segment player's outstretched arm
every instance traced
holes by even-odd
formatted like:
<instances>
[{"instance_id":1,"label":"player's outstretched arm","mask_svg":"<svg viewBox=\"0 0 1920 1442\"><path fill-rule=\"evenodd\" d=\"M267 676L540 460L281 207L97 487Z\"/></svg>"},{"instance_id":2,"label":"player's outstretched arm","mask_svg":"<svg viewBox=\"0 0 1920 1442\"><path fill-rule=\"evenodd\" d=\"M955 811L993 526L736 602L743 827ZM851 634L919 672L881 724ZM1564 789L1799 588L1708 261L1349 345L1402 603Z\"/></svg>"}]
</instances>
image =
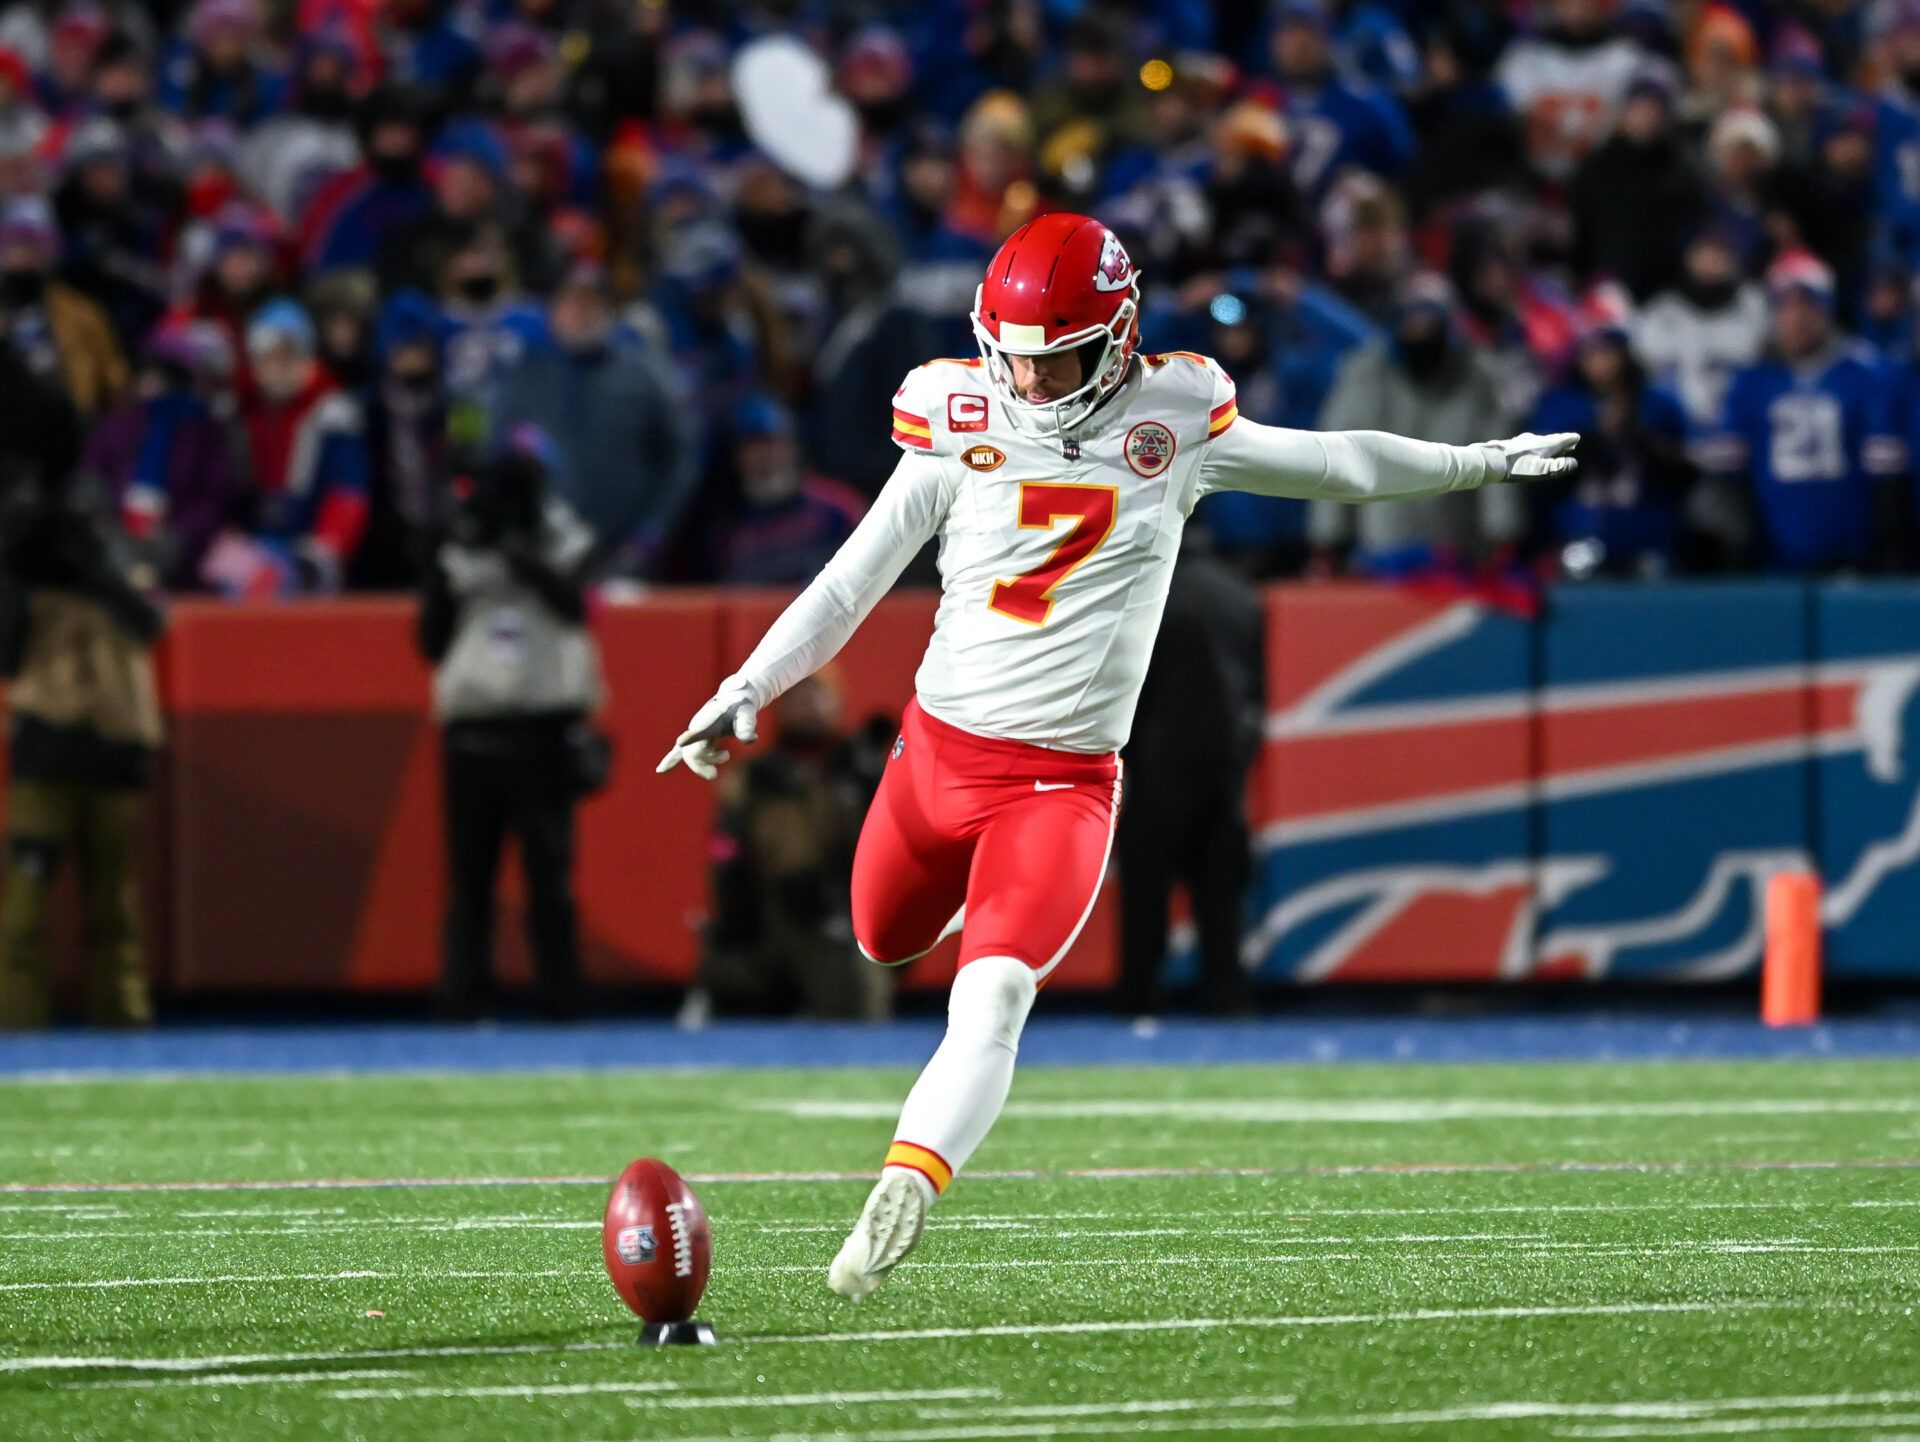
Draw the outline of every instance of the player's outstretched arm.
<instances>
[{"instance_id":1,"label":"player's outstretched arm","mask_svg":"<svg viewBox=\"0 0 1920 1442\"><path fill-rule=\"evenodd\" d=\"M1358 502L1427 495L1475 488L1490 482L1528 480L1570 473L1577 463L1570 456L1579 439L1578 434L1532 435L1462 446L1421 441L1377 431L1316 432L1264 426L1240 418L1210 441L1199 472L1199 495L1223 489L1285 497Z\"/></svg>"},{"instance_id":2,"label":"player's outstretched arm","mask_svg":"<svg viewBox=\"0 0 1920 1442\"><path fill-rule=\"evenodd\" d=\"M752 742L757 736L757 711L835 656L922 546L938 531L949 501L941 465L928 457L904 456L871 509L816 578L777 619L744 664L695 715L655 770L665 772L682 763L708 781L729 757L725 741Z\"/></svg>"}]
</instances>

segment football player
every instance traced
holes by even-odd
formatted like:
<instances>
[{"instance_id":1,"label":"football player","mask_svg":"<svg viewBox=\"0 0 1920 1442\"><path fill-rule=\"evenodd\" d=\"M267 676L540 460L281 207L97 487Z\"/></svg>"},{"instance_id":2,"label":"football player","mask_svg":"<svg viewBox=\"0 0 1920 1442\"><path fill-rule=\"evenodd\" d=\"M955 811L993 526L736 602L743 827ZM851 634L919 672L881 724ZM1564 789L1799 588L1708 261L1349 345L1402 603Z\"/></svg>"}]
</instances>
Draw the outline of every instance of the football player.
<instances>
[{"instance_id":1,"label":"football player","mask_svg":"<svg viewBox=\"0 0 1920 1442\"><path fill-rule=\"evenodd\" d=\"M1008 1096L1019 1038L1036 994L1089 917L1106 867L1120 794L1120 763L1186 520L1201 497L1220 489L1357 502L1444 492L1571 471L1572 433L1449 447L1373 432L1319 434L1238 420L1233 382L1215 361L1193 353L1137 354L1139 277L1118 239L1095 219L1056 212L1016 230L991 261L973 312L979 358L933 361L909 373L893 400L893 438L906 453L858 529L679 737L658 770L681 764L711 780L730 740L753 741L758 710L833 657L925 542L938 536L942 593L933 635L854 859L851 900L855 935L863 954L882 966L908 963L957 930L962 939L944 1039L908 1097L876 1187L828 1275L833 1291L864 1299L917 1244L929 1208L984 1139Z\"/></svg>"}]
</instances>

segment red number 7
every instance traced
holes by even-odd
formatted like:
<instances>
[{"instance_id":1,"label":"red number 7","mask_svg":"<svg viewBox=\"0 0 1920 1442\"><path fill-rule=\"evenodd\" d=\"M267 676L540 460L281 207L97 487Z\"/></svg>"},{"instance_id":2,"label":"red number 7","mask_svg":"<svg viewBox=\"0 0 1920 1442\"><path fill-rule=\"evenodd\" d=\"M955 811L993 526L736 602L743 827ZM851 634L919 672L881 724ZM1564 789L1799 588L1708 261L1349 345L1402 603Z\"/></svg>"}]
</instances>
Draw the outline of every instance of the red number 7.
<instances>
[{"instance_id":1,"label":"red number 7","mask_svg":"<svg viewBox=\"0 0 1920 1442\"><path fill-rule=\"evenodd\" d=\"M1010 618L1034 626L1044 625L1050 616L1056 587L1106 540L1113 528L1117 510L1118 487L1057 482L1020 482L1018 525L1023 529L1052 529L1061 519L1074 522L1041 566L1012 580L997 580L992 589L988 608Z\"/></svg>"}]
</instances>

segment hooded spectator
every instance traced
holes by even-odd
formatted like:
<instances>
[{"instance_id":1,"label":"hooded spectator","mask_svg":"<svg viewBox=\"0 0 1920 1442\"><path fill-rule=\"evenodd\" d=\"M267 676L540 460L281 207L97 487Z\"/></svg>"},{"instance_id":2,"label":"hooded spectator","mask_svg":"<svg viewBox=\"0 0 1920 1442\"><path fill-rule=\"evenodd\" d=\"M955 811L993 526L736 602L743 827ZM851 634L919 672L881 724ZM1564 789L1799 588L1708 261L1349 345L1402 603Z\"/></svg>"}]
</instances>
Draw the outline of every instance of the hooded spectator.
<instances>
[{"instance_id":1,"label":"hooded spectator","mask_svg":"<svg viewBox=\"0 0 1920 1442\"><path fill-rule=\"evenodd\" d=\"M842 203L817 215L808 241L812 271L821 278L827 327L813 353L808 452L823 471L868 496L876 495L899 459L890 439L891 397L901 378L930 354L925 325L898 288L899 253L892 236L874 214L863 207Z\"/></svg>"},{"instance_id":2,"label":"hooded spectator","mask_svg":"<svg viewBox=\"0 0 1920 1442\"><path fill-rule=\"evenodd\" d=\"M954 194L945 221L956 233L991 247L1027 219L1037 198L1029 179L1032 170L1034 133L1026 103L1010 92L996 91L983 96L970 108L960 127Z\"/></svg>"},{"instance_id":3,"label":"hooded spectator","mask_svg":"<svg viewBox=\"0 0 1920 1442\"><path fill-rule=\"evenodd\" d=\"M441 477L447 444L447 414L437 315L423 296L390 306L376 335L377 374L367 398L368 520L365 535L349 566L349 583L356 588L389 590L414 588L422 581L427 539L443 530L448 518L444 512Z\"/></svg>"},{"instance_id":4,"label":"hooded spectator","mask_svg":"<svg viewBox=\"0 0 1920 1442\"><path fill-rule=\"evenodd\" d=\"M722 583L799 586L811 580L849 536L865 510L865 499L842 484L804 471L790 414L771 397L756 392L742 399L733 414L734 466L740 489L740 503L721 526L716 546L715 574Z\"/></svg>"},{"instance_id":5,"label":"hooded spectator","mask_svg":"<svg viewBox=\"0 0 1920 1442\"><path fill-rule=\"evenodd\" d=\"M126 135L116 122L101 117L79 126L68 139L65 155L66 176L55 193L55 210L63 243L62 277L101 307L124 348L144 337L164 307L165 279L159 260L163 216L135 193Z\"/></svg>"},{"instance_id":6,"label":"hooded spectator","mask_svg":"<svg viewBox=\"0 0 1920 1442\"><path fill-rule=\"evenodd\" d=\"M1320 420L1325 430L1379 430L1449 444L1471 444L1471 437L1507 433L1516 418L1501 410L1498 376L1491 363L1467 345L1456 324L1450 287L1438 276L1422 275L1409 280L1394 311L1389 338L1357 350L1343 366ZM1317 548L1334 553L1350 548L1352 568L1374 576L1415 574L1489 556L1496 547L1518 541L1523 520L1518 493L1511 487L1489 487L1476 492L1425 498L1376 507L1343 507L1327 502L1312 503L1309 534Z\"/></svg>"},{"instance_id":7,"label":"hooded spectator","mask_svg":"<svg viewBox=\"0 0 1920 1442\"><path fill-rule=\"evenodd\" d=\"M1781 205L1791 221L1792 241L1816 254L1834 273L1840 311L1850 315L1857 306L1877 232L1884 231L1889 241L1911 264L1920 252L1908 248L1909 239L1900 233L1899 209L1874 171L1876 112L1861 104L1836 104L1823 115L1817 133L1815 157L1811 167L1781 177Z\"/></svg>"},{"instance_id":8,"label":"hooded spectator","mask_svg":"<svg viewBox=\"0 0 1920 1442\"><path fill-rule=\"evenodd\" d=\"M468 246L482 228L496 232L506 242L516 276L530 289L540 293L550 284L550 251L544 236L528 224L509 185L509 153L498 133L484 121L459 121L443 132L432 150L432 203L412 221L397 226L383 238L377 269L384 294L411 287L433 290L453 253Z\"/></svg>"},{"instance_id":9,"label":"hooded spectator","mask_svg":"<svg viewBox=\"0 0 1920 1442\"><path fill-rule=\"evenodd\" d=\"M1616 133L1581 165L1570 192L1575 231L1574 262L1578 275L1590 280L1612 279L1623 285L1638 302L1677 281L1686 238L1704 219L1705 180L1688 156L1675 129L1674 92L1665 74L1650 70L1635 79L1628 91Z\"/></svg>"},{"instance_id":10,"label":"hooded spectator","mask_svg":"<svg viewBox=\"0 0 1920 1442\"><path fill-rule=\"evenodd\" d=\"M1542 519L1538 528L1565 574L1580 578L1602 575L1653 577L1669 574L1682 559L1681 537L1688 491L1697 473L1688 457L1689 424L1678 395L1648 381L1632 351L1630 313L1623 296L1602 291L1589 298L1583 314L1577 361L1565 382L1543 395L1528 424L1530 429L1579 432L1584 452L1580 471L1569 481L1528 491L1529 508Z\"/></svg>"},{"instance_id":11,"label":"hooded spectator","mask_svg":"<svg viewBox=\"0 0 1920 1442\"><path fill-rule=\"evenodd\" d=\"M357 119L358 144L365 163L320 185L301 210L299 225L304 263L314 269L374 265L388 235L411 227L429 208L433 197L422 172L426 141L426 100L418 93L397 87L377 91L361 106Z\"/></svg>"},{"instance_id":12,"label":"hooded spectator","mask_svg":"<svg viewBox=\"0 0 1920 1442\"><path fill-rule=\"evenodd\" d=\"M183 328L162 330L144 345L129 396L106 413L90 434L80 466L118 510L124 531L141 554L146 570L166 589L198 589L201 560L241 499L234 459L236 438L209 405L204 386L209 353Z\"/></svg>"},{"instance_id":13,"label":"hooded spectator","mask_svg":"<svg viewBox=\"0 0 1920 1442\"><path fill-rule=\"evenodd\" d=\"M1326 274L1332 288L1342 300L1374 321L1383 321L1394 313L1410 264L1410 242L1404 209L1396 193L1369 175L1356 172L1330 191L1319 212Z\"/></svg>"},{"instance_id":14,"label":"hooded spectator","mask_svg":"<svg viewBox=\"0 0 1920 1442\"><path fill-rule=\"evenodd\" d=\"M433 289L447 394L453 402L482 405L494 385L532 347L542 343L547 331L541 307L524 295L503 235L496 228L482 227L444 258ZM420 293L407 291L390 304L409 301Z\"/></svg>"},{"instance_id":15,"label":"hooded spectator","mask_svg":"<svg viewBox=\"0 0 1920 1442\"><path fill-rule=\"evenodd\" d=\"M552 489L594 534L597 550L628 574L649 575L690 497L698 472L697 438L673 380L659 361L619 335L603 270L584 263L571 271L554 296L549 321L551 344L532 347L502 373L489 410L494 435L503 439L531 425L550 439Z\"/></svg>"},{"instance_id":16,"label":"hooded spectator","mask_svg":"<svg viewBox=\"0 0 1920 1442\"><path fill-rule=\"evenodd\" d=\"M1643 308L1635 321L1635 351L1656 382L1679 394L1692 427L1704 434L1718 427L1731 374L1757 361L1765 350L1770 323L1764 290L1743 273L1735 240L1716 226L1699 231L1686 248L1682 277Z\"/></svg>"},{"instance_id":17,"label":"hooded spectator","mask_svg":"<svg viewBox=\"0 0 1920 1442\"><path fill-rule=\"evenodd\" d=\"M1330 12L1323 0L1282 0L1276 8L1271 36L1271 57L1277 81L1270 98L1295 135L1315 134L1320 143L1296 146L1292 154L1292 177L1303 195L1319 199L1352 167L1384 177L1398 177L1414 154L1414 140L1399 102L1391 95L1342 79L1334 64Z\"/></svg>"},{"instance_id":18,"label":"hooded spectator","mask_svg":"<svg viewBox=\"0 0 1920 1442\"><path fill-rule=\"evenodd\" d=\"M197 0L187 18L186 30L163 63L158 100L162 107L192 120L216 115L242 125L251 125L279 110L286 79L268 63L262 47L262 20L256 0Z\"/></svg>"},{"instance_id":19,"label":"hooded spectator","mask_svg":"<svg viewBox=\"0 0 1920 1442\"><path fill-rule=\"evenodd\" d=\"M303 37L295 54L288 107L250 130L238 155L238 170L249 191L272 209L284 224L293 225L311 199L329 182L355 171L362 159L354 127L354 112L361 88L358 55L350 41L336 32Z\"/></svg>"},{"instance_id":20,"label":"hooded spectator","mask_svg":"<svg viewBox=\"0 0 1920 1442\"><path fill-rule=\"evenodd\" d=\"M1452 16L1438 20L1426 35L1422 81L1409 103L1409 116L1417 147L1406 177L1407 194L1417 216L1445 203L1520 182L1526 170L1526 136L1519 117L1491 72L1505 34L1480 30Z\"/></svg>"},{"instance_id":21,"label":"hooded spectator","mask_svg":"<svg viewBox=\"0 0 1920 1442\"><path fill-rule=\"evenodd\" d=\"M93 301L58 278L59 237L50 212L41 202L15 202L0 214L0 309L7 341L31 372L59 383L82 421L90 421L116 400L127 386L128 367L105 315Z\"/></svg>"}]
</instances>

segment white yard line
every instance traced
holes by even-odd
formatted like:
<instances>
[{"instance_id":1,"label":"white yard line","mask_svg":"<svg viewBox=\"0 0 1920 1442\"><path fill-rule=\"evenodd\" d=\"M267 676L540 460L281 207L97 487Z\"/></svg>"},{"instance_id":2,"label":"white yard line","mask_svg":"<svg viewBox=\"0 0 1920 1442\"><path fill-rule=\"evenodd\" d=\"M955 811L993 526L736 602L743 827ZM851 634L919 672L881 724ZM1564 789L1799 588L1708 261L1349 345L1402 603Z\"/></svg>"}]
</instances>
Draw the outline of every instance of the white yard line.
<instances>
[{"instance_id":1,"label":"white yard line","mask_svg":"<svg viewBox=\"0 0 1920 1442\"><path fill-rule=\"evenodd\" d=\"M1620 1438L1755 1435L1769 1436L1788 1431L1856 1431L1877 1432L1885 1428L1920 1423L1920 1412L1892 1413L1879 1412L1848 1417L1787 1415L1636 1424L1568 1426L1558 1429L1558 1436L1573 1438Z\"/></svg>"},{"instance_id":2,"label":"white yard line","mask_svg":"<svg viewBox=\"0 0 1920 1442\"><path fill-rule=\"evenodd\" d=\"M429 1282L445 1279L491 1279L557 1277L571 1273L560 1269L503 1269L458 1271L406 1272L355 1270L325 1272L246 1274L12 1282L0 1283L0 1292L28 1291L263 1284L365 1280Z\"/></svg>"},{"instance_id":3,"label":"white yard line","mask_svg":"<svg viewBox=\"0 0 1920 1442\"><path fill-rule=\"evenodd\" d=\"M0 1358L0 1373L112 1369L138 1372L193 1373L244 1366L309 1364L342 1361L369 1361L510 1356L541 1356L614 1350L631 1351L632 1341L553 1344L484 1344L398 1348L237 1354L190 1357L139 1357L47 1355Z\"/></svg>"},{"instance_id":4,"label":"white yard line","mask_svg":"<svg viewBox=\"0 0 1920 1442\"><path fill-rule=\"evenodd\" d=\"M707 1410L711 1409L796 1408L860 1405L882 1405L924 1401L951 1401L989 1398L1001 1395L997 1390L984 1388L954 1388L833 1392L775 1395L750 1394L681 1396L660 1394L677 1393L682 1384L663 1382L602 1382L454 1388L341 1389L328 1394L339 1400L467 1399L534 1398L599 1394L647 1394L642 1405L646 1409Z\"/></svg>"},{"instance_id":5,"label":"white yard line","mask_svg":"<svg viewBox=\"0 0 1920 1442\"><path fill-rule=\"evenodd\" d=\"M1570 1317L1739 1312L1805 1309L1842 1305L1831 1303L1756 1300L1725 1302L1635 1302L1536 1307L1455 1308L1344 1314L1307 1314L1243 1318L1197 1318L990 1325L970 1328L938 1328L740 1337L742 1344L791 1344L941 1340L983 1337L1018 1337L1222 1329L1280 1329L1324 1326L1391 1325L1440 1321L1536 1319Z\"/></svg>"},{"instance_id":6,"label":"white yard line","mask_svg":"<svg viewBox=\"0 0 1920 1442\"><path fill-rule=\"evenodd\" d=\"M157 1377L106 1378L51 1383L58 1390L137 1389L206 1386L218 1387L241 1386L261 1386L404 1378L414 1374L400 1369L350 1369L330 1371L237 1373L232 1372L204 1373Z\"/></svg>"},{"instance_id":7,"label":"white yard line","mask_svg":"<svg viewBox=\"0 0 1920 1442\"><path fill-rule=\"evenodd\" d=\"M1658 1101L1538 1102L1506 1098L1432 1099L1410 1098L1282 1098L1263 1100L1228 1098L1138 1098L1095 1100L1029 1101L1009 1104L1004 1115L1028 1120L1159 1119L1239 1125L1248 1123L1409 1125L1478 1120L1642 1119L1738 1116L1801 1116L1907 1114L1920 1111L1920 1097L1850 1098L1741 1098ZM747 1108L808 1120L892 1120L899 1111L898 1102L813 1098L752 1101Z\"/></svg>"},{"instance_id":8,"label":"white yard line","mask_svg":"<svg viewBox=\"0 0 1920 1442\"><path fill-rule=\"evenodd\" d=\"M1684 1175L1689 1174L1920 1170L1920 1158L1711 1159L1706 1161L1557 1159L1515 1162L1474 1162L1350 1163L1224 1167L1118 1167L968 1171L973 1181L1107 1181L1310 1177L1640 1174ZM0 1183L0 1195L101 1195L193 1193L264 1193L359 1190L548 1188L566 1186L609 1187L612 1177L572 1175L515 1175L479 1177L277 1179L253 1181L192 1181ZM689 1174L685 1179L699 1186L828 1183L871 1184L874 1172L867 1170Z\"/></svg>"},{"instance_id":9,"label":"white yard line","mask_svg":"<svg viewBox=\"0 0 1920 1442\"><path fill-rule=\"evenodd\" d=\"M1891 1392L1786 1398L1738 1398L1639 1403L1494 1402L1445 1408L1386 1412L1306 1415L1278 1410L1252 1416L1132 1418L1123 1404L1116 1404L1098 1420L1078 1421L1066 1417L1024 1422L1011 1420L1011 1409L979 1408L980 1424L836 1433L841 1442L975 1442L980 1439L1187 1432L1364 1429L1462 1424L1471 1427L1470 1436L1484 1435L1484 1424L1586 1418L1699 1418L1714 1411L1767 1410L1782 1408L1856 1407L1878 1401L1912 1401L1916 1394ZM1770 1430L1865 1430L1920 1421L1920 1417L1897 1414L1860 1422L1791 1414L1784 1417L1733 1418L1623 1427L1575 1426L1556 1429L1559 1436L1600 1437L1674 1436L1751 1433L1762 1434ZM812 1442L813 1434L783 1433L762 1436L758 1442ZM688 1438L682 1442L731 1442L727 1436ZM1225 1411L1231 1402L1215 1403Z\"/></svg>"}]
</instances>

